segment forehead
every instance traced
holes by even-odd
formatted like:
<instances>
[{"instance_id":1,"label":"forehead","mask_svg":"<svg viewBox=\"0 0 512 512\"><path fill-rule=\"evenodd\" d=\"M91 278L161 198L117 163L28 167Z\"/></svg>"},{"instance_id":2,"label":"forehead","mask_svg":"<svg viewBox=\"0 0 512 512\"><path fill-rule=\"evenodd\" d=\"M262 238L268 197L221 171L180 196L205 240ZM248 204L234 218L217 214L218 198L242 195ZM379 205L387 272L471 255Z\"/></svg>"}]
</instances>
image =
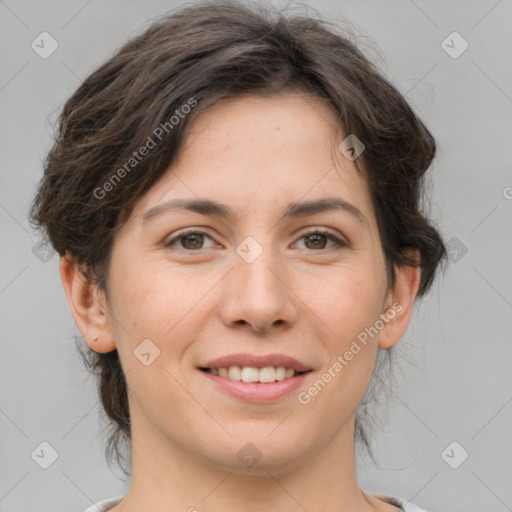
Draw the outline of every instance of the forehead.
<instances>
[{"instance_id":1,"label":"forehead","mask_svg":"<svg viewBox=\"0 0 512 512\"><path fill-rule=\"evenodd\" d=\"M369 200L366 184L352 162L343 156L337 145L345 138L333 108L326 101L311 95L292 93L281 94L265 97L240 97L218 103L198 116L189 130L179 157L164 176L136 205L133 214L138 215L161 201L174 198L195 199L206 198L232 205L233 210L248 214L260 209L275 212L275 208L296 201L338 196L365 209Z\"/></svg>"}]
</instances>

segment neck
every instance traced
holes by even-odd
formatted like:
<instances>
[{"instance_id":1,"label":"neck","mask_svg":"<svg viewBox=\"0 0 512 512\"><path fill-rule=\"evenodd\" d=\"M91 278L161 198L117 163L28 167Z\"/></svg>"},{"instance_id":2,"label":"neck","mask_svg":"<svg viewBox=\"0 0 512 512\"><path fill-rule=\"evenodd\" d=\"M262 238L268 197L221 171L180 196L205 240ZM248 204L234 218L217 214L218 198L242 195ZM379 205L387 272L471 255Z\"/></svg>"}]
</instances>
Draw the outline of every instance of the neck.
<instances>
[{"instance_id":1,"label":"neck","mask_svg":"<svg viewBox=\"0 0 512 512\"><path fill-rule=\"evenodd\" d=\"M254 467L244 471L209 458L187 446L181 446L157 435L142 435L142 431L136 423L132 423L132 476L129 490L124 499L111 512L133 512L144 510L159 512L178 510L193 512L204 510L230 512L243 510L249 512L295 512L302 510L310 512L333 511L356 512L382 510L398 510L392 506L381 508L384 503L362 492L357 482L354 455L354 422L352 418L329 444L320 449L296 459L286 466L261 461Z\"/></svg>"}]
</instances>

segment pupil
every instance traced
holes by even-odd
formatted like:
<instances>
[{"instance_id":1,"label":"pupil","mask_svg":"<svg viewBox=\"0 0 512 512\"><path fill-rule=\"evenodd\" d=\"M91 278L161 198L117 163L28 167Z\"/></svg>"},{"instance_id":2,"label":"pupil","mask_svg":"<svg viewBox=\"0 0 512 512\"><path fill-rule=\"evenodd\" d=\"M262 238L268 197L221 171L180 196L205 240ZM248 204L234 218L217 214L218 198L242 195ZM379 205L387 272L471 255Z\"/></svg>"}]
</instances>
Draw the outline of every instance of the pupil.
<instances>
[{"instance_id":1,"label":"pupil","mask_svg":"<svg viewBox=\"0 0 512 512\"><path fill-rule=\"evenodd\" d=\"M198 242L199 239L199 246L202 236L203 235L195 234L189 234L184 237L186 244L184 245L187 245L191 238L192 240L192 248L196 248L196 245ZM186 247L189 248L191 247Z\"/></svg>"},{"instance_id":2,"label":"pupil","mask_svg":"<svg viewBox=\"0 0 512 512\"><path fill-rule=\"evenodd\" d=\"M315 247L319 247L318 243L318 237L320 237L324 238L324 242L323 246L321 243L321 248L324 248L325 244L325 239L324 235L318 234L312 234L314 235L309 235L307 238L308 241L310 241L313 239L315 239L314 245Z\"/></svg>"}]
</instances>

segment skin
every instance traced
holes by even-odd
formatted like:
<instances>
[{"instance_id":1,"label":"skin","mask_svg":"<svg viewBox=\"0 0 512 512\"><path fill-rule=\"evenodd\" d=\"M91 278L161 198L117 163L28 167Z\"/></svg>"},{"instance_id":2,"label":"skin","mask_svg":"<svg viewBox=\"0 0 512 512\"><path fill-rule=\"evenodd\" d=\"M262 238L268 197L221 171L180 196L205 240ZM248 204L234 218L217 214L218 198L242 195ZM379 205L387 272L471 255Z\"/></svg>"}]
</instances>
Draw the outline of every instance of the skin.
<instances>
[{"instance_id":1,"label":"skin","mask_svg":"<svg viewBox=\"0 0 512 512\"><path fill-rule=\"evenodd\" d=\"M289 93L265 98L241 98L219 103L196 119L179 159L159 182L138 201L130 217L115 235L106 295L94 285L89 285L70 256L61 259L61 277L73 316L90 349L100 352L118 351L127 380L132 429L132 477L129 492L113 512L189 510L270 512L315 511L390 511L399 509L360 489L356 478L354 448L354 414L370 383L378 348L387 349L396 344L407 330L419 284L420 270L412 267L397 268L397 285L389 287L376 219L366 183L349 160L336 149L345 136L336 127L335 113L319 98ZM269 404L250 404L219 391L196 367L219 356L243 352L257 354L282 353L308 363L313 369L300 388L284 398ZM298 392L308 389L349 347L359 334L396 303L403 307L306 406L297 401ZM143 224L142 215L153 207L174 198L215 200L233 208L234 219L222 219L181 209L164 213ZM330 211L293 219L282 217L288 202L333 197L344 198L363 212L366 223L343 211ZM248 236L252 236L264 251L252 264L240 257L235 249ZM151 339L161 354L147 367L133 353L144 339ZM263 456L254 467L245 467L236 456L245 443L252 442ZM303 236L316 228L327 229L350 245L338 248L327 238L309 241ZM208 234L202 241L181 238L173 248L163 245L186 227Z\"/></svg>"}]
</instances>

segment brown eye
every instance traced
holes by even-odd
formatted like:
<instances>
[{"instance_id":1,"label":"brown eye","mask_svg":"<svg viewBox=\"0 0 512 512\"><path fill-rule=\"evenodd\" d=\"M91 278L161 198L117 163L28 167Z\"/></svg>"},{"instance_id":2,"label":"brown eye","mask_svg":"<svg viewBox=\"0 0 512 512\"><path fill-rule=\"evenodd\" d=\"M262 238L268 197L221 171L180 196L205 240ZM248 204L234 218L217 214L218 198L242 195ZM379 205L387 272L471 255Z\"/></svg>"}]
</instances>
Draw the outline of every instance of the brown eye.
<instances>
[{"instance_id":1,"label":"brown eye","mask_svg":"<svg viewBox=\"0 0 512 512\"><path fill-rule=\"evenodd\" d=\"M176 247L179 249L189 250L192 251L196 251L204 248L203 245L206 237L211 239L211 237L205 233L195 231L191 231L186 233L182 233L175 237L165 242L164 245L167 247Z\"/></svg>"},{"instance_id":2,"label":"brown eye","mask_svg":"<svg viewBox=\"0 0 512 512\"><path fill-rule=\"evenodd\" d=\"M304 240L304 244L307 249L316 250L332 249L347 248L349 247L349 244L343 241L338 238L333 234L327 231L316 230L305 234L300 238ZM331 247L327 247L327 243L330 241L335 245L331 245Z\"/></svg>"},{"instance_id":3,"label":"brown eye","mask_svg":"<svg viewBox=\"0 0 512 512\"><path fill-rule=\"evenodd\" d=\"M324 249L327 243L327 238L325 235L317 233L313 233L315 234L305 236L305 244L308 248L319 249ZM311 246L307 245L311 243Z\"/></svg>"},{"instance_id":4,"label":"brown eye","mask_svg":"<svg viewBox=\"0 0 512 512\"><path fill-rule=\"evenodd\" d=\"M203 243L203 236L200 234L189 234L181 237L179 238L182 242L183 247L187 249L197 249L202 247L200 247Z\"/></svg>"}]
</instances>

